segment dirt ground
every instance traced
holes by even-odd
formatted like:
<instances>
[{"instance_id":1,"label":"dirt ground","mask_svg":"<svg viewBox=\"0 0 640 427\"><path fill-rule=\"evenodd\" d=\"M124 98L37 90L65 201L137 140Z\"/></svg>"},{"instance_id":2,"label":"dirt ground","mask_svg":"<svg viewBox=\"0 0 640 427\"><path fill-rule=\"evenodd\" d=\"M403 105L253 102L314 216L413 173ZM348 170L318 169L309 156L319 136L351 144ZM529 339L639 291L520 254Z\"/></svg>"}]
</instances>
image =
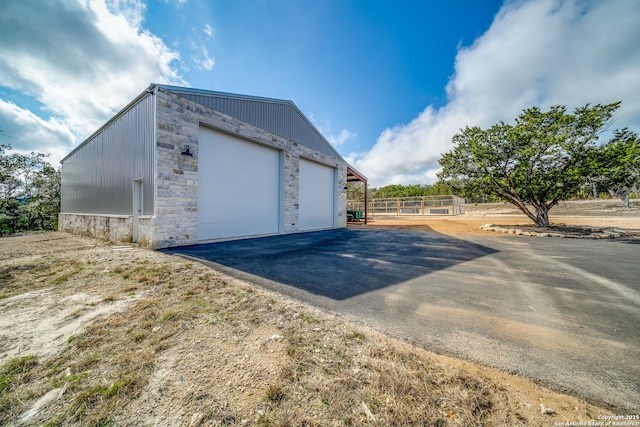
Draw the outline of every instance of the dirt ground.
<instances>
[{"instance_id":1,"label":"dirt ground","mask_svg":"<svg viewBox=\"0 0 640 427\"><path fill-rule=\"evenodd\" d=\"M126 425L181 426L246 425L545 425L564 422L585 422L616 414L615 408L605 408L542 387L526 379L459 360L437 355L383 335L364 324L356 324L185 260L130 245L113 245L93 239L60 233L43 233L0 239L0 408L0 426ZM375 219L368 225L432 230L443 233L483 233L478 226L488 223L517 224L527 219L500 205L469 206L465 216ZM634 205L635 215L615 215L616 211L603 207L600 215L576 216L569 214L552 219L570 224L611 225L640 233L639 208ZM7 367L18 360L26 364L14 373Z\"/></svg>"},{"instance_id":2,"label":"dirt ground","mask_svg":"<svg viewBox=\"0 0 640 427\"><path fill-rule=\"evenodd\" d=\"M513 206L505 203L491 203L489 204L470 204L465 207L465 214L456 216L419 216L415 215L395 216L384 216L380 215L371 217L367 225L371 227L388 227L401 229L414 230L434 231L445 234L473 234L486 235L490 233L479 228L485 224L508 225L532 225L531 220ZM558 225L610 227L616 227L627 231L627 237L640 236L640 200L633 200L629 209L621 207L620 201L611 199L599 201L573 201L565 202L553 208L550 213L550 218L552 225ZM362 224L351 224L351 226L357 226Z\"/></svg>"}]
</instances>

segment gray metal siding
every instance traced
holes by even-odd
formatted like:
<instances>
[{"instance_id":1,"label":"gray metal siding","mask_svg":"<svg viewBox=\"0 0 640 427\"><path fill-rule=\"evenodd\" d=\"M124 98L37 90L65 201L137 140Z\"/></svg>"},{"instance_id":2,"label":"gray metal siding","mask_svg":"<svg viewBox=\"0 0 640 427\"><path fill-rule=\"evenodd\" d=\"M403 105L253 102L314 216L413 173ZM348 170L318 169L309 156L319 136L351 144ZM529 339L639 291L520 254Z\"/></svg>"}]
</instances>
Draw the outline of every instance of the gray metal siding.
<instances>
[{"instance_id":1,"label":"gray metal siding","mask_svg":"<svg viewBox=\"0 0 640 427\"><path fill-rule=\"evenodd\" d=\"M253 100L247 97L233 97L211 93L202 94L189 91L181 91L174 88L169 88L172 92L217 111L239 119L260 128L264 129L288 139L297 142L314 150L330 156L341 157L330 144L301 113L294 104L287 101L260 99Z\"/></svg>"},{"instance_id":2,"label":"gray metal siding","mask_svg":"<svg viewBox=\"0 0 640 427\"><path fill-rule=\"evenodd\" d=\"M153 215L154 205L154 110L155 96L148 95L143 98L129 109L122 113L99 132L79 147L62 162L62 192L61 209L62 213L80 213L122 215L131 215L133 210L133 179L142 178L144 195L143 215Z\"/></svg>"}]
</instances>

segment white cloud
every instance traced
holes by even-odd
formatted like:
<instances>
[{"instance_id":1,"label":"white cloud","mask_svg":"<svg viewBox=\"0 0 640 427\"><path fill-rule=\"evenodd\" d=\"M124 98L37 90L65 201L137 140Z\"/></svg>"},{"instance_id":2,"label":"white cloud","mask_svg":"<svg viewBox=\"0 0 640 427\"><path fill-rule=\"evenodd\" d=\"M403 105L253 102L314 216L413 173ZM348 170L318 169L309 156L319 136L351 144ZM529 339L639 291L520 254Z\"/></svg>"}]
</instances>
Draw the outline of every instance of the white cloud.
<instances>
[{"instance_id":1,"label":"white cloud","mask_svg":"<svg viewBox=\"0 0 640 427\"><path fill-rule=\"evenodd\" d=\"M164 3L171 4L173 3L177 9L179 9L183 7L188 1L189 0L163 0Z\"/></svg>"},{"instance_id":2,"label":"white cloud","mask_svg":"<svg viewBox=\"0 0 640 427\"><path fill-rule=\"evenodd\" d=\"M190 37L190 47L193 52L190 56L193 62L199 70L211 71L215 65L215 58L210 55L209 50L206 44L208 39L212 39L214 32L213 28L209 24L205 24L201 31L195 27L190 30L191 35ZM202 33L206 34L205 38Z\"/></svg>"},{"instance_id":3,"label":"white cloud","mask_svg":"<svg viewBox=\"0 0 640 427\"><path fill-rule=\"evenodd\" d=\"M67 154L68 149L75 144L75 136L64 123L53 117L48 120L44 120L30 111L22 108L13 103L0 100L0 123L8 125L2 127L4 137L0 143L9 144L14 148L16 152L27 153L34 151L50 154L51 158L47 160L54 165Z\"/></svg>"},{"instance_id":4,"label":"white cloud","mask_svg":"<svg viewBox=\"0 0 640 427\"><path fill-rule=\"evenodd\" d=\"M75 2L10 2L4 5L0 21L0 85L33 98L38 101L52 118L48 120L39 119L43 112L29 111L4 102L0 126L12 129L13 137L11 143L17 149L31 149L43 152L67 152L90 134L152 82L175 84L185 84L177 69L180 59L178 53L167 47L165 43L142 27L145 6L137 0L79 0ZM19 117L30 117L21 121ZM62 157L58 155L54 163Z\"/></svg>"},{"instance_id":5,"label":"white cloud","mask_svg":"<svg viewBox=\"0 0 640 427\"><path fill-rule=\"evenodd\" d=\"M314 115L311 113L307 116L318 130L333 147L337 147L343 144L348 141L356 140L357 136L357 133L349 131L348 129L342 129L339 133L335 134L332 129L331 123L329 120L325 120L323 124L318 124Z\"/></svg>"},{"instance_id":6,"label":"white cloud","mask_svg":"<svg viewBox=\"0 0 640 427\"><path fill-rule=\"evenodd\" d=\"M335 147L339 146L345 143L346 141L355 139L357 136L357 134L346 129L342 129L337 135L330 134L326 135L327 140Z\"/></svg>"},{"instance_id":7,"label":"white cloud","mask_svg":"<svg viewBox=\"0 0 640 427\"><path fill-rule=\"evenodd\" d=\"M212 70L215 64L215 59L210 57L207 47L202 46L200 52L200 56L192 56L192 59L199 69L203 69L208 71Z\"/></svg>"},{"instance_id":8,"label":"white cloud","mask_svg":"<svg viewBox=\"0 0 640 427\"><path fill-rule=\"evenodd\" d=\"M636 77L640 66L640 25L640 3L618 0L588 2L577 0L535 0L531 1L508 1L497 15L489 29L470 46L459 49L455 63L455 72L447 87L448 103L440 108L428 107L415 119L408 124L385 130L370 151L354 160L354 165L366 175L374 187L394 183L435 183L441 154L452 149L451 137L467 125L488 126L502 120L510 122L525 108L535 105L545 108L558 104L566 105L571 109L589 103L606 103L622 100L623 104L616 114L616 127L628 126L640 131L640 80Z\"/></svg>"}]
</instances>

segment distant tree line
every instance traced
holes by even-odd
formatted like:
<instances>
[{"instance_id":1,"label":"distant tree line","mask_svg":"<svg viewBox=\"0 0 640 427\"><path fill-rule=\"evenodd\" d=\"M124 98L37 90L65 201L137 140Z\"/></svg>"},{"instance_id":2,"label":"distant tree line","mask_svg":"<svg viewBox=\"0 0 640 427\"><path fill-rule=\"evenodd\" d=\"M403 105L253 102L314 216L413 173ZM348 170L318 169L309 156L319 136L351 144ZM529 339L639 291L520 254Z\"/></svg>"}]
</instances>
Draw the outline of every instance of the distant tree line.
<instances>
[{"instance_id":1,"label":"distant tree line","mask_svg":"<svg viewBox=\"0 0 640 427\"><path fill-rule=\"evenodd\" d=\"M394 184L381 187L372 187L368 188L368 196L370 199L375 198L391 198L420 197L450 195L458 195L457 190L442 180L440 180L434 184L412 184L408 185ZM364 197L364 189L361 183L358 182L348 183L347 192L347 200L362 200ZM484 203L501 201L498 197L478 194L480 195L468 195L467 202L477 202Z\"/></svg>"},{"instance_id":2,"label":"distant tree line","mask_svg":"<svg viewBox=\"0 0 640 427\"><path fill-rule=\"evenodd\" d=\"M619 198L625 207L629 208L631 193L637 197L640 190L640 138L638 134L626 128L615 131L613 138L604 144L593 148L590 154L590 172L583 188L592 189L593 196L597 198L600 192L604 192Z\"/></svg>"},{"instance_id":3,"label":"distant tree line","mask_svg":"<svg viewBox=\"0 0 640 427\"><path fill-rule=\"evenodd\" d=\"M390 198L413 197L448 195L452 194L452 189L445 183L441 181L433 185L423 184L415 184L409 185L395 184L377 188L377 187L368 188L368 198ZM363 186L359 183L350 183L347 191L349 200L359 200L363 198Z\"/></svg>"},{"instance_id":4,"label":"distant tree line","mask_svg":"<svg viewBox=\"0 0 640 427\"><path fill-rule=\"evenodd\" d=\"M0 235L6 235L18 232L38 230L57 230L57 220L60 209L60 171L51 166L46 160L47 154L33 152L29 154L11 153L12 149L10 145L0 144Z\"/></svg>"},{"instance_id":5,"label":"distant tree line","mask_svg":"<svg viewBox=\"0 0 640 427\"><path fill-rule=\"evenodd\" d=\"M368 198L389 198L412 197L417 197L437 195L445 195L452 194L450 188L441 182L431 185L423 185L417 184L409 185L395 184L382 187L372 187L368 188ZM361 182L350 182L347 187L347 200L364 200L364 188Z\"/></svg>"}]
</instances>

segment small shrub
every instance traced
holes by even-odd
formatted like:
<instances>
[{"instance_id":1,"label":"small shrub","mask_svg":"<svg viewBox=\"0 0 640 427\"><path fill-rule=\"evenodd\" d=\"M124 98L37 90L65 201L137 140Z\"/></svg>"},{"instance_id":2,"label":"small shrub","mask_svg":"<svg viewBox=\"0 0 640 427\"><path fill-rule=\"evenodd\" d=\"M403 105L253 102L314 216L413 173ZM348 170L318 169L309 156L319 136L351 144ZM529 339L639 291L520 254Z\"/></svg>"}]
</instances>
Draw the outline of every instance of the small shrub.
<instances>
[{"instance_id":1,"label":"small shrub","mask_svg":"<svg viewBox=\"0 0 640 427\"><path fill-rule=\"evenodd\" d=\"M281 386L277 385L271 385L267 388L266 395L267 400L272 401L270 402L278 403L285 399L285 394Z\"/></svg>"}]
</instances>

